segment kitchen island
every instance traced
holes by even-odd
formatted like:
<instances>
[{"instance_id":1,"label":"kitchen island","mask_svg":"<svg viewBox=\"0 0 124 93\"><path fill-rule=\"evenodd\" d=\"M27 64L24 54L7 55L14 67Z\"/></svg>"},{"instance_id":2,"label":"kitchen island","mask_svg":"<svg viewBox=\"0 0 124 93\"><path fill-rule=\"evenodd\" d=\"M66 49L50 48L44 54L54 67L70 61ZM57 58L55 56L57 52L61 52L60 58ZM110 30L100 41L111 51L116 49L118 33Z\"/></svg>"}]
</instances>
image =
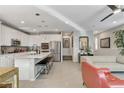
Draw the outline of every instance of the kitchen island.
<instances>
[{"instance_id":1,"label":"kitchen island","mask_svg":"<svg viewBox=\"0 0 124 93\"><path fill-rule=\"evenodd\" d=\"M50 56L52 54L49 52L41 52L40 54L36 54L32 53L32 54L25 55L15 58L15 67L18 67L19 69L19 80L34 80L39 76L41 71L43 68L41 65L38 65L39 62L46 58Z\"/></svg>"}]
</instances>

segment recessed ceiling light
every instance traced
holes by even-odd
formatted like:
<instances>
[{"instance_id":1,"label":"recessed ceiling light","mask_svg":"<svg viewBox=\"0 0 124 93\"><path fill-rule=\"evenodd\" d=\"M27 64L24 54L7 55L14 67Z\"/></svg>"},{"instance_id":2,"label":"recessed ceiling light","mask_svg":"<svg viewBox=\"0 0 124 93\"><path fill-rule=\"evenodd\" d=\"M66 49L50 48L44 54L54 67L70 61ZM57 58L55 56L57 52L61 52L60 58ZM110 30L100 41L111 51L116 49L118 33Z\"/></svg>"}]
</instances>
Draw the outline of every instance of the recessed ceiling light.
<instances>
[{"instance_id":1,"label":"recessed ceiling light","mask_svg":"<svg viewBox=\"0 0 124 93\"><path fill-rule=\"evenodd\" d=\"M58 31L58 29L55 29L55 31Z\"/></svg>"},{"instance_id":2,"label":"recessed ceiling light","mask_svg":"<svg viewBox=\"0 0 124 93\"><path fill-rule=\"evenodd\" d=\"M68 24L70 22L66 21L65 23Z\"/></svg>"},{"instance_id":3,"label":"recessed ceiling light","mask_svg":"<svg viewBox=\"0 0 124 93\"><path fill-rule=\"evenodd\" d=\"M40 16L40 14L38 13L34 14L37 16Z\"/></svg>"},{"instance_id":4,"label":"recessed ceiling light","mask_svg":"<svg viewBox=\"0 0 124 93\"><path fill-rule=\"evenodd\" d=\"M19 22L22 24L24 24L24 21Z\"/></svg>"},{"instance_id":5,"label":"recessed ceiling light","mask_svg":"<svg viewBox=\"0 0 124 93\"><path fill-rule=\"evenodd\" d=\"M33 31L36 31L36 29L33 29Z\"/></svg>"},{"instance_id":6,"label":"recessed ceiling light","mask_svg":"<svg viewBox=\"0 0 124 93\"><path fill-rule=\"evenodd\" d=\"M117 21L113 21L114 24L118 22Z\"/></svg>"}]
</instances>

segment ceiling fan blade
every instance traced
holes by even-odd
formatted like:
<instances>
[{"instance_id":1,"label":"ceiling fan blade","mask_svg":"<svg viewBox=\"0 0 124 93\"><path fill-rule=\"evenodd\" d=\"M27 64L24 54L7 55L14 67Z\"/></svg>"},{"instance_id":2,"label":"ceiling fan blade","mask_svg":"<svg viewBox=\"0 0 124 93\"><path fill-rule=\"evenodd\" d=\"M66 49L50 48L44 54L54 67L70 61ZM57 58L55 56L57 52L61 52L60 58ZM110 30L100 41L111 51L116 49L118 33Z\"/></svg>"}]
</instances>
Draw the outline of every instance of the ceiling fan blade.
<instances>
[{"instance_id":1,"label":"ceiling fan blade","mask_svg":"<svg viewBox=\"0 0 124 93\"><path fill-rule=\"evenodd\" d=\"M115 5L107 5L108 7L114 11L118 9Z\"/></svg>"},{"instance_id":2,"label":"ceiling fan blade","mask_svg":"<svg viewBox=\"0 0 124 93\"><path fill-rule=\"evenodd\" d=\"M115 13L112 13L110 14L104 18L99 22L101 22L105 20L114 14Z\"/></svg>"}]
</instances>

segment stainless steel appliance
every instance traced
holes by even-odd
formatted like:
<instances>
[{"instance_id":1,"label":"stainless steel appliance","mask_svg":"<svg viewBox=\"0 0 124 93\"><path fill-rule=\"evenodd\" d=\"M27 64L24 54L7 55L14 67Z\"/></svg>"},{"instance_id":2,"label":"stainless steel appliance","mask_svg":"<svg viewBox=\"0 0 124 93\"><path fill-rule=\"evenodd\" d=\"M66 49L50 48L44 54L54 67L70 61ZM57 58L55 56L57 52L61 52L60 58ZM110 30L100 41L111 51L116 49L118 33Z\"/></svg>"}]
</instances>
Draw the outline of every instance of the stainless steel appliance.
<instances>
[{"instance_id":1,"label":"stainless steel appliance","mask_svg":"<svg viewBox=\"0 0 124 93\"><path fill-rule=\"evenodd\" d=\"M49 43L41 43L41 46L42 52L49 52Z\"/></svg>"},{"instance_id":2,"label":"stainless steel appliance","mask_svg":"<svg viewBox=\"0 0 124 93\"><path fill-rule=\"evenodd\" d=\"M52 52L54 58L53 59L54 62L60 62L61 60L61 42L57 41L51 41L49 45L50 45L50 52Z\"/></svg>"}]
</instances>

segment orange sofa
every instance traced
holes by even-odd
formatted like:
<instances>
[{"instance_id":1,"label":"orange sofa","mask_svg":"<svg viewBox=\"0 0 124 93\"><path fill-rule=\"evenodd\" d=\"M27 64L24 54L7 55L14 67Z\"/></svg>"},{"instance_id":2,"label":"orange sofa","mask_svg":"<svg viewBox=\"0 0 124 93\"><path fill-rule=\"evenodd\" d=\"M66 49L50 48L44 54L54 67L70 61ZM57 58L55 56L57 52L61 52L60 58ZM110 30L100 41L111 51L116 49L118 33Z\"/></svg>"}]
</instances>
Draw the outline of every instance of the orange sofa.
<instances>
[{"instance_id":1,"label":"orange sofa","mask_svg":"<svg viewBox=\"0 0 124 93\"><path fill-rule=\"evenodd\" d=\"M110 73L109 69L105 68L97 68L93 65L89 63L91 62L86 62L89 60L83 60L81 63L82 76L83 80L83 84L87 85L86 86L86 87L91 88L124 88L124 80L121 80L115 76Z\"/></svg>"}]
</instances>

